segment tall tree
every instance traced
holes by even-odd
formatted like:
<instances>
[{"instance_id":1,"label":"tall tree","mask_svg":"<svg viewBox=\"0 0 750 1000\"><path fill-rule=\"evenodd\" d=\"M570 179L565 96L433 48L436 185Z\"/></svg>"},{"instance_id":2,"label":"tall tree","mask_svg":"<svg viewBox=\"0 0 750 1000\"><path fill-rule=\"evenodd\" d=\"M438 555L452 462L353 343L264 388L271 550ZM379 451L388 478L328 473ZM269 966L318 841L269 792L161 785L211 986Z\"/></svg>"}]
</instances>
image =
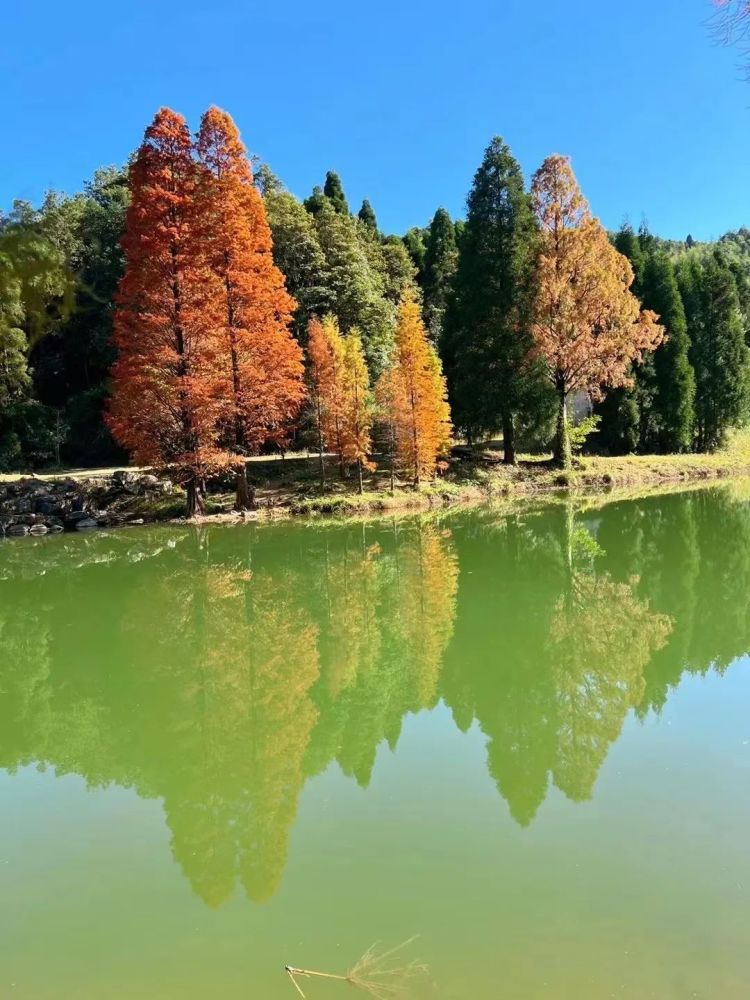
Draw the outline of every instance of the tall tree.
<instances>
[{"instance_id":1,"label":"tall tree","mask_svg":"<svg viewBox=\"0 0 750 1000\"><path fill-rule=\"evenodd\" d=\"M496 136L487 148L468 197L468 212L454 284L454 292L446 316L441 348L446 370L455 422L472 436L502 426L505 462L515 463L515 419L518 412L529 405L537 367L530 363L529 309L536 242L536 227L529 197L525 192L521 169L503 140Z\"/></svg>"},{"instance_id":2,"label":"tall tree","mask_svg":"<svg viewBox=\"0 0 750 1000\"><path fill-rule=\"evenodd\" d=\"M345 437L346 390L345 377L345 343L336 318L329 314L321 321L312 318L308 332L308 346L310 394L314 409L313 415L318 435L321 487L324 483L324 449L332 449L336 453L342 478L345 471L344 443Z\"/></svg>"},{"instance_id":3,"label":"tall tree","mask_svg":"<svg viewBox=\"0 0 750 1000\"><path fill-rule=\"evenodd\" d=\"M427 327L434 344L440 342L447 303L458 262L458 254L455 227L446 210L440 207L435 214L428 229L424 260L423 288L424 292L424 316Z\"/></svg>"},{"instance_id":4,"label":"tall tree","mask_svg":"<svg viewBox=\"0 0 750 1000\"><path fill-rule=\"evenodd\" d=\"M645 307L655 312L665 330L665 338L653 353L651 365L645 366L652 373L653 385L650 411L641 415L641 445L645 451L674 452L689 450L691 446L694 416L695 376L689 360L689 341L684 308L672 262L664 251L655 251L647 256L641 280L642 291L641 300Z\"/></svg>"},{"instance_id":5,"label":"tall tree","mask_svg":"<svg viewBox=\"0 0 750 1000\"><path fill-rule=\"evenodd\" d=\"M725 440L728 429L742 422L747 416L749 380L748 353L740 315L737 291L732 273L720 251L715 251L702 261L693 256L688 257L679 267L679 282L685 306L690 344L689 356L695 372L695 446L698 451L712 451L721 446Z\"/></svg>"},{"instance_id":6,"label":"tall tree","mask_svg":"<svg viewBox=\"0 0 750 1000\"><path fill-rule=\"evenodd\" d=\"M227 113L213 106L204 114L198 135L197 152L202 171L198 191L198 215L202 229L200 249L213 273L220 278L223 346L228 380L223 397L227 405L225 417L229 444L239 459L236 476L236 503L238 511L256 506L248 484L246 458L267 443L286 444L304 396L302 352L289 328L295 303L286 290L283 275L273 262L271 234L261 196L254 184L249 159L234 122Z\"/></svg>"},{"instance_id":7,"label":"tall tree","mask_svg":"<svg viewBox=\"0 0 750 1000\"><path fill-rule=\"evenodd\" d=\"M332 206L337 213L344 215L350 214L348 204L339 175L334 171L327 171L323 191L323 195L328 198Z\"/></svg>"},{"instance_id":8,"label":"tall tree","mask_svg":"<svg viewBox=\"0 0 750 1000\"><path fill-rule=\"evenodd\" d=\"M660 344L664 333L652 311L641 312L638 301L629 290L634 275L628 260L613 247L599 221L593 217L575 179L568 159L557 154L546 159L533 178L532 191L540 233L540 249L536 266L536 297L533 330L536 355L543 360L549 379L558 396L558 419L554 459L566 468L572 464L566 403L571 393L582 390L598 395L602 387L627 384L629 364Z\"/></svg>"},{"instance_id":9,"label":"tall tree","mask_svg":"<svg viewBox=\"0 0 750 1000\"><path fill-rule=\"evenodd\" d=\"M378 394L381 399L390 400L393 407L392 418L395 430L395 445L399 467L418 486L422 479L434 476L440 456L450 446L451 426L446 383L436 351L429 341L422 318L419 304L413 296L405 295L399 307L396 335L396 345L393 368L382 376L385 381Z\"/></svg>"},{"instance_id":10,"label":"tall tree","mask_svg":"<svg viewBox=\"0 0 750 1000\"><path fill-rule=\"evenodd\" d=\"M393 306L385 298L385 266L380 248L360 223L350 215L337 213L331 206L330 201L326 202L314 218L321 247L326 260L329 288L332 299L332 310L344 330L356 327L361 331L368 367L373 377L377 377L387 364L393 345Z\"/></svg>"},{"instance_id":11,"label":"tall tree","mask_svg":"<svg viewBox=\"0 0 750 1000\"><path fill-rule=\"evenodd\" d=\"M163 107L148 128L130 169L131 198L123 241L125 269L118 291L114 336L118 356L112 371L112 394L108 418L114 436L139 464L169 469L186 487L188 517L203 510L201 489L204 478L233 464L233 455L219 444L219 424L224 408L220 397L224 386L222 286L218 275L208 266L199 246L196 193L197 176L190 133L183 117Z\"/></svg>"},{"instance_id":12,"label":"tall tree","mask_svg":"<svg viewBox=\"0 0 750 1000\"><path fill-rule=\"evenodd\" d=\"M287 289L296 301L294 327L298 340L303 341L311 317L323 315L333 307L325 257L321 248L315 224L311 215L297 199L288 192L274 188L266 190L264 201L267 217L272 233L274 262L285 276Z\"/></svg>"},{"instance_id":13,"label":"tall tree","mask_svg":"<svg viewBox=\"0 0 750 1000\"><path fill-rule=\"evenodd\" d=\"M356 466L359 493L363 491L363 469L371 467L369 456L371 448L372 406L369 377L360 332L354 327L344 339L343 373L344 391L344 401L342 453L345 463Z\"/></svg>"},{"instance_id":14,"label":"tall tree","mask_svg":"<svg viewBox=\"0 0 750 1000\"><path fill-rule=\"evenodd\" d=\"M359 220L365 225L377 233L378 229L376 216L373 207L368 199L364 199L358 213Z\"/></svg>"}]
</instances>

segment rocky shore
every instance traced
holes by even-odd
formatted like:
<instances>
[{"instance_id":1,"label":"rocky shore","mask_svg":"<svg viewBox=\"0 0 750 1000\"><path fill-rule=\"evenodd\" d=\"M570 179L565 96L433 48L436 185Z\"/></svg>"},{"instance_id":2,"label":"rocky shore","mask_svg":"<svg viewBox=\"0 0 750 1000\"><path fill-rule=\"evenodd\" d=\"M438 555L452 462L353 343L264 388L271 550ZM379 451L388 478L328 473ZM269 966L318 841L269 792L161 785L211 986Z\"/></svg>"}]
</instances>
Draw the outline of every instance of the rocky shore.
<instances>
[{"instance_id":1,"label":"rocky shore","mask_svg":"<svg viewBox=\"0 0 750 1000\"><path fill-rule=\"evenodd\" d=\"M25 477L13 482L0 483L0 536L37 536L66 531L88 531L139 520L137 510L132 509L137 498L147 501L173 492L172 483L153 476L122 469L105 478L76 478L43 479L35 477Z\"/></svg>"}]
</instances>

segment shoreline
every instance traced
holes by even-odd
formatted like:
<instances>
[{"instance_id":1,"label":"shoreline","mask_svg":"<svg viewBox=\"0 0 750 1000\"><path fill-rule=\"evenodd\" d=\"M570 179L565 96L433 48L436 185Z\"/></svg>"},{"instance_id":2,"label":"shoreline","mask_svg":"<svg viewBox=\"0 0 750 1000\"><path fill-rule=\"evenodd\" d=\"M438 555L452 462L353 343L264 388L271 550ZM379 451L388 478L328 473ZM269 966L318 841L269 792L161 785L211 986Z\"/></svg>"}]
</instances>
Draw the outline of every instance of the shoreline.
<instances>
[{"instance_id":1,"label":"shoreline","mask_svg":"<svg viewBox=\"0 0 750 1000\"><path fill-rule=\"evenodd\" d=\"M708 455L629 456L618 458L588 456L577 460L570 473L554 467L546 456L523 456L516 466L502 466L491 448L468 459L465 454L453 459L444 478L418 489L400 483L391 495L388 478L382 472L371 476L365 493L347 492L345 482L331 481L322 495L315 480L314 460L302 456L250 464L257 486L258 510L234 512L232 493L208 493L207 513L188 521L182 514L184 491L140 469L106 470L68 474L9 478L0 481L0 536L26 536L158 523L209 525L272 522L294 518L346 520L385 515L468 508L487 504L521 508L537 501L571 497L609 499L682 490L750 478L750 449L745 446L749 436L743 433L724 451Z\"/></svg>"}]
</instances>

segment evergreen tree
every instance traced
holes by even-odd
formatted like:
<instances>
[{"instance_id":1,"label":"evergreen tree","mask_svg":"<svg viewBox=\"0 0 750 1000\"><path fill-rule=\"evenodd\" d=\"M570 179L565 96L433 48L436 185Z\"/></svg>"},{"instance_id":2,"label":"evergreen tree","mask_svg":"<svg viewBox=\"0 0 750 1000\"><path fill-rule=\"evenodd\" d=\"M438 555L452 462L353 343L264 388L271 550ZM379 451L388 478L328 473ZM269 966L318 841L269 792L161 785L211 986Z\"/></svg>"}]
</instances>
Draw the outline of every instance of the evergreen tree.
<instances>
[{"instance_id":1,"label":"evergreen tree","mask_svg":"<svg viewBox=\"0 0 750 1000\"><path fill-rule=\"evenodd\" d=\"M376 216L373 207L368 199L364 199L358 214L359 220L365 225L377 233L378 229Z\"/></svg>"},{"instance_id":2,"label":"evergreen tree","mask_svg":"<svg viewBox=\"0 0 750 1000\"><path fill-rule=\"evenodd\" d=\"M332 303L326 260L321 248L314 220L299 201L286 191L271 189L264 196L265 209L273 238L273 256L275 264L285 276L287 289L297 302L294 318L294 328L297 338L304 343L310 317L323 315L331 309Z\"/></svg>"},{"instance_id":3,"label":"evergreen tree","mask_svg":"<svg viewBox=\"0 0 750 1000\"><path fill-rule=\"evenodd\" d=\"M732 273L721 253L715 251L702 262L692 256L680 263L678 278L685 306L690 344L689 357L695 371L695 424L694 445L697 451L713 451L724 443L728 429L745 420L748 404L748 350L745 341L736 286Z\"/></svg>"},{"instance_id":4,"label":"evergreen tree","mask_svg":"<svg viewBox=\"0 0 750 1000\"><path fill-rule=\"evenodd\" d=\"M645 254L640 236L635 233L630 223L626 221L614 237L613 242L616 249L630 261L634 277L631 290L638 298L641 294L641 283L643 271L645 264Z\"/></svg>"},{"instance_id":5,"label":"evergreen tree","mask_svg":"<svg viewBox=\"0 0 750 1000\"><path fill-rule=\"evenodd\" d=\"M333 171L328 171L326 177L323 189L323 195L328 198L336 212L345 215L349 215L349 206L343 190L342 184L339 175Z\"/></svg>"},{"instance_id":6,"label":"evergreen tree","mask_svg":"<svg viewBox=\"0 0 750 1000\"><path fill-rule=\"evenodd\" d=\"M665 251L655 251L647 257L641 278L643 307L655 311L666 332L666 338L649 359L652 363L643 366L652 378L651 409L641 413L640 445L646 451L655 451L663 453L685 451L691 447L694 415L695 377L689 358L689 343L685 313L677 282L674 266Z\"/></svg>"},{"instance_id":7,"label":"evergreen tree","mask_svg":"<svg viewBox=\"0 0 750 1000\"><path fill-rule=\"evenodd\" d=\"M426 230L418 227L411 227L402 238L402 240L415 266L417 274L417 282L421 287L423 280L423 273L426 248L425 240Z\"/></svg>"},{"instance_id":8,"label":"evergreen tree","mask_svg":"<svg viewBox=\"0 0 750 1000\"><path fill-rule=\"evenodd\" d=\"M313 216L317 215L328 202L321 187L317 185L313 189L312 193L304 202L304 207L308 213Z\"/></svg>"},{"instance_id":9,"label":"evergreen tree","mask_svg":"<svg viewBox=\"0 0 750 1000\"><path fill-rule=\"evenodd\" d=\"M458 254L455 227L446 210L439 207L429 226L424 261L424 318L431 338L436 344L440 340L447 301L458 262Z\"/></svg>"},{"instance_id":10,"label":"evergreen tree","mask_svg":"<svg viewBox=\"0 0 750 1000\"><path fill-rule=\"evenodd\" d=\"M407 249L400 238L396 236L388 236L379 245L379 250L382 255L384 267L384 294L386 299L395 305L399 303L405 291L417 294L417 272Z\"/></svg>"},{"instance_id":11,"label":"evergreen tree","mask_svg":"<svg viewBox=\"0 0 750 1000\"><path fill-rule=\"evenodd\" d=\"M320 245L326 261L328 287L331 297L331 310L343 330L357 327L360 331L371 377L376 378L388 363L393 345L394 307L384 298L385 268L379 247L373 247L372 235L354 217L336 212L327 200L315 218ZM376 264L383 267L383 272L379 273Z\"/></svg>"},{"instance_id":12,"label":"evergreen tree","mask_svg":"<svg viewBox=\"0 0 750 1000\"><path fill-rule=\"evenodd\" d=\"M536 229L530 199L525 191L520 167L501 138L494 138L486 150L468 198L468 215L462 241L452 296L446 314L441 346L455 424L472 436L503 427L504 461L515 462L514 432L516 415L530 405L536 373L527 360L532 344L528 324L536 240Z\"/></svg>"}]
</instances>

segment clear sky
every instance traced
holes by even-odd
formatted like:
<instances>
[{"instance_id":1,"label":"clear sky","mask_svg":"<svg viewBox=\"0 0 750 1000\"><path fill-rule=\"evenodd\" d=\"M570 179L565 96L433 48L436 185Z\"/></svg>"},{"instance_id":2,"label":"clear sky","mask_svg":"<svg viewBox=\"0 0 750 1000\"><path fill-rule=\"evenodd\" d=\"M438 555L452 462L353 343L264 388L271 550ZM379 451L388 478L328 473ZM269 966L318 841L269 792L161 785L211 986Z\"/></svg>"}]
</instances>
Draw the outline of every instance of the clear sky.
<instances>
[{"instance_id":1,"label":"clear sky","mask_svg":"<svg viewBox=\"0 0 750 1000\"><path fill-rule=\"evenodd\" d=\"M636 226L645 216L652 230L667 237L711 238L750 221L750 84L740 78L737 52L714 45L706 23L712 0L419 0L328 0L324 2L223 0L5 0L0 11L0 205L7 208L15 197L37 201L48 187L74 192L97 166L124 162L160 104L185 113L194 129L208 104L218 104L233 114L251 151L265 160L293 192L304 197L330 167L340 173L351 205L370 197L383 230L397 232L426 223L440 204L458 216L484 148L495 133L505 137L528 177L549 152L568 153L594 211L608 227L616 228L627 214Z\"/></svg>"}]
</instances>

